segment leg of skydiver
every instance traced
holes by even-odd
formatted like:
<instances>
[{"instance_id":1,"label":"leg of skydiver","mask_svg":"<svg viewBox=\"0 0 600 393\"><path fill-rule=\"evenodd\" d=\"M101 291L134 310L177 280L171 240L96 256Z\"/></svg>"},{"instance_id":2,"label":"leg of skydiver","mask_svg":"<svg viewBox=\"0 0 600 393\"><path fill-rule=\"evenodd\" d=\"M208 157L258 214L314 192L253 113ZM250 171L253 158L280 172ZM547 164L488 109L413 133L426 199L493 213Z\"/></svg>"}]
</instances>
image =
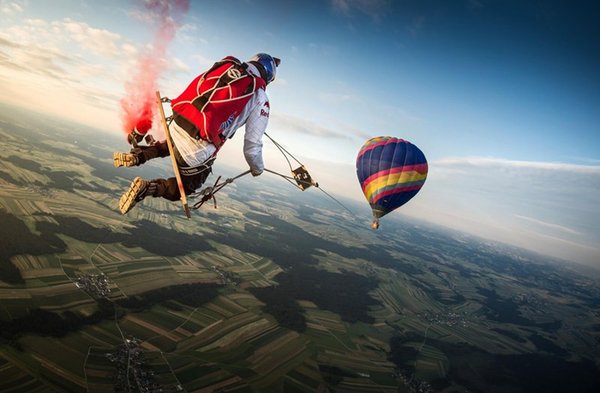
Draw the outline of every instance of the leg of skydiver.
<instances>
[{"instance_id":1,"label":"leg of skydiver","mask_svg":"<svg viewBox=\"0 0 600 393\"><path fill-rule=\"evenodd\" d=\"M139 146L131 149L130 153L118 152L113 153L114 166L119 167L123 166L127 167L138 166L153 158L161 157L165 157L169 155L168 145L165 140L148 146Z\"/></svg>"},{"instance_id":2,"label":"leg of skydiver","mask_svg":"<svg viewBox=\"0 0 600 393\"><path fill-rule=\"evenodd\" d=\"M148 196L159 197L172 201L176 201L180 199L180 194L176 179L175 177L164 179L145 180L140 177L136 177L131 184L128 190L122 196L119 201L119 209L122 214L126 214L134 207L136 203ZM211 172L211 168L209 165L206 169L197 174L189 176L182 176L182 180L186 195L193 193L204 183Z\"/></svg>"}]
</instances>

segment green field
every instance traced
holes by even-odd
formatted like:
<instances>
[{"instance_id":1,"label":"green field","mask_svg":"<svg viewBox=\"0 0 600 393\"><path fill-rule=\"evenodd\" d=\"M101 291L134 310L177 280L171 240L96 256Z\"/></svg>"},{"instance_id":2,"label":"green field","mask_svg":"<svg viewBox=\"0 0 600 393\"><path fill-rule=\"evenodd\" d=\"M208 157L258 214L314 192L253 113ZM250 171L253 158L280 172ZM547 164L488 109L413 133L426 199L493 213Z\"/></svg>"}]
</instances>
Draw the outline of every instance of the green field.
<instances>
[{"instance_id":1,"label":"green field","mask_svg":"<svg viewBox=\"0 0 600 393\"><path fill-rule=\"evenodd\" d=\"M191 220L184 219L179 204L148 198L126 216L120 216L114 204L138 168L118 170L111 166L113 144L92 140L75 144L73 136L57 125L33 122L26 127L0 122L0 213L3 221L3 238L11 239L11 247L4 246L0 283L0 320L7 328L0 344L0 390L16 392L74 391L113 392L117 378L133 378L141 370L166 391L307 392L414 392L414 382L439 383L443 392L459 391L466 380L476 392L483 377L460 372L478 364L501 364L506 375L521 375L509 363L522 355L533 356L541 364L549 359L571 359L548 367L576 367L572 377L583 380L591 375L584 361L599 363L600 317L590 302L598 292L591 279L548 265L538 271L521 262L528 257L511 258L474 239L471 247L422 226L389 222L385 231L375 233L343 211L324 204L317 195L282 186L279 180L239 181L222 192L219 209L197 210ZM202 302L173 294L142 305L143 297L159 289L191 285L201 288L216 283L216 294ZM74 285L79 276L102 274L107 275L110 294L103 298ZM160 161L143 175L169 176L171 170L167 161ZM144 360L138 370L125 361L133 353ZM41 315L52 318L33 325L30 319ZM274 289L260 299L255 288ZM561 274L570 279L558 285L555 277ZM511 392L506 382L497 392Z\"/></svg>"}]
</instances>

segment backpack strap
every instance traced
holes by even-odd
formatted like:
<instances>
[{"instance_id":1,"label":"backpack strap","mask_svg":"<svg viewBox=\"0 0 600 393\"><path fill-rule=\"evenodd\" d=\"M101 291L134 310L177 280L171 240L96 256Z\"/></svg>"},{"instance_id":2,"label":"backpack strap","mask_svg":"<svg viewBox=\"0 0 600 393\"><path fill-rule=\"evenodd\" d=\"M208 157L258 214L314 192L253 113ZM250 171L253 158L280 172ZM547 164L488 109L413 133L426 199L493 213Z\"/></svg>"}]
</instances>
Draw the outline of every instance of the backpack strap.
<instances>
[{"instance_id":1,"label":"backpack strap","mask_svg":"<svg viewBox=\"0 0 600 393\"><path fill-rule=\"evenodd\" d=\"M232 64L219 78L216 84L210 89L206 91L196 98L192 103L200 112L203 112L205 107L212 98L212 96L217 90L245 77L252 77L247 70L247 64L241 62L237 59L233 57L228 57L216 63L203 75L207 76L213 71L226 64ZM254 88L254 84L250 84L246 89L243 94L249 94ZM200 83L205 79L203 77Z\"/></svg>"},{"instance_id":2,"label":"backpack strap","mask_svg":"<svg viewBox=\"0 0 600 393\"><path fill-rule=\"evenodd\" d=\"M244 63L232 56L228 56L220 61L214 63L212 67L202 74L198 82L199 85L211 77L212 73L224 65L230 65L219 76L215 84L210 88L194 98L190 103L198 112L203 113L206 107L212 100L214 95L218 90L244 78L252 78L242 93L242 97L248 95L265 85L261 77L251 74L248 70L248 64ZM178 125L179 125L193 138L197 140L202 139L210 141L216 146L218 150L226 139L222 134L216 135L210 135L208 130L198 127L174 109L173 117Z\"/></svg>"}]
</instances>

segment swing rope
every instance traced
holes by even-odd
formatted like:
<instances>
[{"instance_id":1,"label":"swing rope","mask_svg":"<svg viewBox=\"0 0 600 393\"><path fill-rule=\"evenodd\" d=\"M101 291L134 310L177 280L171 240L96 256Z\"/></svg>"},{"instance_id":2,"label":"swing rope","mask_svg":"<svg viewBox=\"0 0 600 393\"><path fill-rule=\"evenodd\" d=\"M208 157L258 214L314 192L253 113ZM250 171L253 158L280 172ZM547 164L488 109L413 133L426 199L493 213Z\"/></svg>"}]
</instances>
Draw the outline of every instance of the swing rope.
<instances>
[{"instance_id":1,"label":"swing rope","mask_svg":"<svg viewBox=\"0 0 600 393\"><path fill-rule=\"evenodd\" d=\"M232 183L233 181L246 175L252 171L248 170L243 172L238 175L231 178L226 179L223 183L219 183L221 176L218 177L213 186L206 187L199 192L191 194L190 197L196 198L201 196L201 200L195 203L192 207L192 209L196 210L200 208L204 203L212 199L214 204L214 208L217 208L217 202L215 194L228 184Z\"/></svg>"},{"instance_id":2,"label":"swing rope","mask_svg":"<svg viewBox=\"0 0 600 393\"><path fill-rule=\"evenodd\" d=\"M189 195L192 197L201 197L200 201L195 203L191 208L195 210L199 208L206 202L212 199L216 209L217 203L215 194L228 184L232 183L233 181L250 173L252 171L248 170L232 178L228 178L224 182L219 183L221 176L218 177L213 186L209 186L199 192ZM319 184L313 181L307 181L302 179L298 176L293 177L265 168L264 171L283 178L295 187L303 191L310 186L314 186L354 216L354 212L347 207L337 199L320 187ZM292 166L290 159L291 158L301 166L296 171L300 170L308 176L308 179L312 179L305 169L303 164L280 144L265 132L264 134L269 138L282 154L287 162L291 172L296 175L296 173Z\"/></svg>"},{"instance_id":3,"label":"swing rope","mask_svg":"<svg viewBox=\"0 0 600 393\"><path fill-rule=\"evenodd\" d=\"M324 188L319 187L318 183L313 184L313 183L297 179L265 168L265 171L281 177L286 180L295 187L303 191L304 189L293 181L306 184L308 186L313 185L327 196L338 204L350 213L354 215L354 212L347 207L334 197L323 189Z\"/></svg>"}]
</instances>

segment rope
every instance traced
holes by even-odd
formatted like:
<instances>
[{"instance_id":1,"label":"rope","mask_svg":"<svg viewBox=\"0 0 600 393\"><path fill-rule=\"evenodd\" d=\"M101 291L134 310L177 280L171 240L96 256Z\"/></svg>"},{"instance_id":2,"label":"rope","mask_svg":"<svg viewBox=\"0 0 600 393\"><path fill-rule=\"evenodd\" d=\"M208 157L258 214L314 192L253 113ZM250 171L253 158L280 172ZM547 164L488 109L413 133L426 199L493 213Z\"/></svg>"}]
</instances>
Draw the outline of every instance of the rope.
<instances>
[{"instance_id":1,"label":"rope","mask_svg":"<svg viewBox=\"0 0 600 393\"><path fill-rule=\"evenodd\" d=\"M290 176L285 175L271 170L266 168L263 171L268 172L281 177L288 181L290 183L295 187L301 190L304 190L296 183L301 183L306 185L308 186L312 186L313 184L314 183L303 181L304 180L299 180ZM318 185L315 186L318 187Z\"/></svg>"},{"instance_id":2,"label":"rope","mask_svg":"<svg viewBox=\"0 0 600 393\"><path fill-rule=\"evenodd\" d=\"M250 173L252 171L248 170L240 174L231 178L226 179L223 183L219 183L221 176L218 177L213 186L210 186L205 188L199 192L191 194L190 193L190 197L194 198L199 197L203 197L200 201L195 203L192 207L192 209L196 210L200 208L204 203L212 199L214 204L214 208L217 209L217 201L215 195L220 190L226 185L232 183L233 181Z\"/></svg>"},{"instance_id":3,"label":"rope","mask_svg":"<svg viewBox=\"0 0 600 393\"><path fill-rule=\"evenodd\" d=\"M219 176L213 185L205 188L199 192L190 195L191 198L201 197L200 201L195 203L191 208L195 210L198 209L206 202L212 199L214 204L214 207L217 208L217 203L215 195L220 190L226 185L231 183L235 180L250 173L252 171L248 170L232 178L226 179L223 183L219 183L221 176ZM310 186L314 186L339 205L353 215L355 213L337 199L320 187L317 182L311 182L279 173L275 171L265 168L264 171L283 178L295 187L303 191ZM294 173L294 170L288 157L292 158L295 161L303 168L305 166L288 151L265 132L264 134L270 139L283 155L287 162L291 172ZM301 187L301 185L305 185L306 187Z\"/></svg>"},{"instance_id":4,"label":"rope","mask_svg":"<svg viewBox=\"0 0 600 393\"><path fill-rule=\"evenodd\" d=\"M304 192L304 188L300 187L298 183L303 184L307 186L314 186L349 212L354 215L354 212L347 207L338 200L328 193L323 189L319 187L318 183L314 182L308 182L297 178L284 175L268 169L264 170L281 177L285 179L290 183ZM289 156L295 161L302 167L304 168L304 165L282 146L265 132L264 135L268 137L280 151L286 160L290 169L290 171L295 172L288 157Z\"/></svg>"},{"instance_id":5,"label":"rope","mask_svg":"<svg viewBox=\"0 0 600 393\"><path fill-rule=\"evenodd\" d=\"M304 181L285 175L269 169L265 168L265 172L268 172L281 177L288 181L290 183L297 188L303 191L303 190L299 185L293 182L302 183L308 185L313 185L327 196L353 215L355 213L347 207L334 197L328 193L317 184L319 183L313 183Z\"/></svg>"},{"instance_id":6,"label":"rope","mask_svg":"<svg viewBox=\"0 0 600 393\"><path fill-rule=\"evenodd\" d=\"M288 156L295 160L299 165L303 166L303 164L290 153L281 145L277 142L265 132L264 135L268 137L280 151L288 163L289 167L291 171L293 170L292 166L288 158Z\"/></svg>"}]
</instances>

